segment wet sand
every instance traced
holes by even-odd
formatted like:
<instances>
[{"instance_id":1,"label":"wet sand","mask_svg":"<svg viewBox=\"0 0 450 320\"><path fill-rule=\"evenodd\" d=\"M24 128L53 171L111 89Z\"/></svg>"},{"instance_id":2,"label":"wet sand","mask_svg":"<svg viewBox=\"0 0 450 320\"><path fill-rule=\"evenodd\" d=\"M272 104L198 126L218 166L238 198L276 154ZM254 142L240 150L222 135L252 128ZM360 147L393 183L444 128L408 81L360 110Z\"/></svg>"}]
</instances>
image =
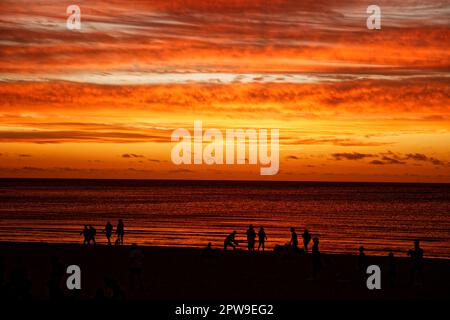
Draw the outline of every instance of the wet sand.
<instances>
[{"instance_id":1,"label":"wet sand","mask_svg":"<svg viewBox=\"0 0 450 320\"><path fill-rule=\"evenodd\" d=\"M60 298L69 300L112 299L113 293L111 286L105 285L105 279L112 280L120 289L116 289L116 299L137 300L187 301L200 300L249 300L253 301L338 300L450 299L450 260L425 259L424 272L425 280L423 285L410 285L409 280L411 263L407 257L396 257L397 273L394 288L389 285L388 261L386 257L367 256L367 263L379 265L382 271L382 290L368 290L358 270L357 255L323 254L322 268L317 280L311 278L311 257L305 253L287 254L269 251L250 254L246 251L226 252L217 249L210 257L205 257L202 250L186 248L148 247L139 247L143 255L142 288L130 288L130 246L87 246L71 244L21 243L0 243L0 257L2 265L1 297L11 298L11 279L17 266L17 257L22 260L22 267L31 286L30 292L32 300L46 300L50 298L49 284L52 277L52 259L56 258L59 264L65 272L67 266L75 264L81 267L82 290L66 290L67 273L57 281L61 292Z\"/></svg>"}]
</instances>

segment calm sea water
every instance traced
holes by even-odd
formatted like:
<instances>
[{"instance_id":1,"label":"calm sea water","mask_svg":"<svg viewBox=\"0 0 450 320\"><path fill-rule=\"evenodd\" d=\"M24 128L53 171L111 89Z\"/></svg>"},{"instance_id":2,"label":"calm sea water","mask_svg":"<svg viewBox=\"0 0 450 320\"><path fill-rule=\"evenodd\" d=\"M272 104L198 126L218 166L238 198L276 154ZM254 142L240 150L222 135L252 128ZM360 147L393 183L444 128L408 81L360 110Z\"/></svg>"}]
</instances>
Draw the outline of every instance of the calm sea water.
<instances>
[{"instance_id":1,"label":"calm sea water","mask_svg":"<svg viewBox=\"0 0 450 320\"><path fill-rule=\"evenodd\" d=\"M295 226L299 235L307 227L313 235L319 237L322 251L329 252L356 253L359 246L364 245L370 254L383 255L389 250L397 251L399 256L412 246L412 239L421 238L426 256L450 258L450 184L317 183L289 182L156 181L116 180L92 180L0 179L0 241L78 242L82 243L80 232L84 224L92 224L98 229L97 242L104 242L106 237L100 232L108 219L115 225L120 217L124 220L126 231L125 242L161 246L203 246L210 241L216 246L222 246L224 237L233 230L238 230L238 239L244 240L247 226L250 222L257 228L264 226L268 236L267 248L272 249L275 244L285 244L290 238L289 227Z\"/></svg>"}]
</instances>

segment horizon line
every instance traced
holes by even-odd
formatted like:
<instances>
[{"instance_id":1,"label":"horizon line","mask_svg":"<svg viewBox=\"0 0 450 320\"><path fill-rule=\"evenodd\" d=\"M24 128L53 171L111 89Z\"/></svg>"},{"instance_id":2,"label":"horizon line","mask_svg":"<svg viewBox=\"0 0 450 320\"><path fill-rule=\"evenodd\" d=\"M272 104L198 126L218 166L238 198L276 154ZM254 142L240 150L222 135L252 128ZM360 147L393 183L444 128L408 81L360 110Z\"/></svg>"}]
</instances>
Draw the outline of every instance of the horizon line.
<instances>
[{"instance_id":1,"label":"horizon line","mask_svg":"<svg viewBox=\"0 0 450 320\"><path fill-rule=\"evenodd\" d=\"M402 181L336 181L314 180L272 180L266 179L262 180L240 179L182 179L178 178L156 179L134 178L76 178L70 177L66 178L56 177L0 177L0 181L5 180L72 180L77 181L81 180L102 181L156 181L160 182L165 181L202 182L241 182L274 183L324 183L332 184L330 183L355 184L359 183L362 184L422 184L445 185L450 185L450 182L422 182L418 181L414 182Z\"/></svg>"}]
</instances>

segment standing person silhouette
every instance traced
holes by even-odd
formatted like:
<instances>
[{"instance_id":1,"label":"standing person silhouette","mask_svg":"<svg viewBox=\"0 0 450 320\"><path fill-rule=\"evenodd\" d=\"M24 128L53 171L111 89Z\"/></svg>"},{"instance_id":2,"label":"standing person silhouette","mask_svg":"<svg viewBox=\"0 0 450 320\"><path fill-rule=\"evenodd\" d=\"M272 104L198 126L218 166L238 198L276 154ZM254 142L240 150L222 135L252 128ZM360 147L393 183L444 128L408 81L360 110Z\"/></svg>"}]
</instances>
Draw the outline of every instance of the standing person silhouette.
<instances>
[{"instance_id":1,"label":"standing person silhouette","mask_svg":"<svg viewBox=\"0 0 450 320\"><path fill-rule=\"evenodd\" d=\"M294 251L298 251L298 239L297 234L294 227L291 227L290 229L291 233L291 237L290 244L293 250Z\"/></svg>"},{"instance_id":2,"label":"standing person silhouette","mask_svg":"<svg viewBox=\"0 0 450 320\"><path fill-rule=\"evenodd\" d=\"M235 239L235 237L237 233L238 232L234 231L226 237L224 241L224 251L226 251L228 247L229 246L230 246L235 250L238 243Z\"/></svg>"},{"instance_id":3,"label":"standing person silhouette","mask_svg":"<svg viewBox=\"0 0 450 320\"><path fill-rule=\"evenodd\" d=\"M248 229L246 233L247 235L248 251L250 252L254 251L256 236L256 232L255 232L252 224L250 224Z\"/></svg>"},{"instance_id":4,"label":"standing person silhouette","mask_svg":"<svg viewBox=\"0 0 450 320\"><path fill-rule=\"evenodd\" d=\"M358 269L361 275L364 277L366 276L367 266L368 266L367 259L365 253L364 254L365 248L362 246L361 245L359 249L358 264Z\"/></svg>"},{"instance_id":5,"label":"standing person silhouette","mask_svg":"<svg viewBox=\"0 0 450 320\"><path fill-rule=\"evenodd\" d=\"M265 249L265 242L267 239L267 237L263 227L260 227L260 229L258 233L258 241L259 239L258 252L262 246L262 251L266 250Z\"/></svg>"},{"instance_id":6,"label":"standing person silhouette","mask_svg":"<svg viewBox=\"0 0 450 320\"><path fill-rule=\"evenodd\" d=\"M311 240L311 235L308 230L309 229L305 229L303 234L302 235L304 247L305 252L308 252L308 246Z\"/></svg>"},{"instance_id":7,"label":"standing person silhouette","mask_svg":"<svg viewBox=\"0 0 450 320\"><path fill-rule=\"evenodd\" d=\"M312 259L313 275L313 279L317 279L319 273L321 269L321 254L319 248L319 239L318 237L314 237L313 241L312 254Z\"/></svg>"},{"instance_id":8,"label":"standing person silhouette","mask_svg":"<svg viewBox=\"0 0 450 320\"><path fill-rule=\"evenodd\" d=\"M412 249L408 250L408 254L411 258L410 281L410 285L414 285L421 284L423 285L424 281L423 266L423 258L424 252L422 248L420 248L420 241L415 239L414 244L414 249Z\"/></svg>"},{"instance_id":9,"label":"standing person silhouette","mask_svg":"<svg viewBox=\"0 0 450 320\"><path fill-rule=\"evenodd\" d=\"M113 229L113 225L109 222L111 221L107 221L106 225L105 226L104 230L108 243L108 245L111 245L111 238Z\"/></svg>"},{"instance_id":10,"label":"standing person silhouette","mask_svg":"<svg viewBox=\"0 0 450 320\"><path fill-rule=\"evenodd\" d=\"M123 241L125 231L124 230L124 224L122 219L119 219L118 222L116 229L117 238L116 243L118 245L123 245L124 243L124 239Z\"/></svg>"},{"instance_id":11,"label":"standing person silhouette","mask_svg":"<svg viewBox=\"0 0 450 320\"><path fill-rule=\"evenodd\" d=\"M96 245L96 241L95 239L96 233L96 229L91 225L89 225L89 228L90 240L92 240L94 245Z\"/></svg>"},{"instance_id":12,"label":"standing person silhouette","mask_svg":"<svg viewBox=\"0 0 450 320\"><path fill-rule=\"evenodd\" d=\"M82 234L84 238L83 243L83 245L90 244L90 231L87 225L84 225L84 229L80 232L80 236Z\"/></svg>"}]
</instances>

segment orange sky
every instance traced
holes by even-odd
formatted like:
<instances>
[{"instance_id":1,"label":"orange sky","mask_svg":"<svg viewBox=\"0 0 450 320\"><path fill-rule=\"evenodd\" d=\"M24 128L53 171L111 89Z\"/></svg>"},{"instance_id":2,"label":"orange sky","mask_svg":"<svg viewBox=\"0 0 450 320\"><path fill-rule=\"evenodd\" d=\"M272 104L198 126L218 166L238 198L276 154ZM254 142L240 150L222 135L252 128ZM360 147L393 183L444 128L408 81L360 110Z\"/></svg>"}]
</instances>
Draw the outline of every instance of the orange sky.
<instances>
[{"instance_id":1,"label":"orange sky","mask_svg":"<svg viewBox=\"0 0 450 320\"><path fill-rule=\"evenodd\" d=\"M376 1L382 11L382 30L366 30L366 8L373 1L286 1L237 0L231 1L169 0L137 1L76 1L82 12L82 29L74 32L66 29L66 8L72 1L7 1L0 1L0 177L50 177L194 179L255 179L357 181L450 182L450 13L447 1ZM192 128L194 120L202 120L204 127L227 128L280 128L280 173L276 176L260 177L259 166L242 165L176 166L170 161L170 134L176 127Z\"/></svg>"}]
</instances>

